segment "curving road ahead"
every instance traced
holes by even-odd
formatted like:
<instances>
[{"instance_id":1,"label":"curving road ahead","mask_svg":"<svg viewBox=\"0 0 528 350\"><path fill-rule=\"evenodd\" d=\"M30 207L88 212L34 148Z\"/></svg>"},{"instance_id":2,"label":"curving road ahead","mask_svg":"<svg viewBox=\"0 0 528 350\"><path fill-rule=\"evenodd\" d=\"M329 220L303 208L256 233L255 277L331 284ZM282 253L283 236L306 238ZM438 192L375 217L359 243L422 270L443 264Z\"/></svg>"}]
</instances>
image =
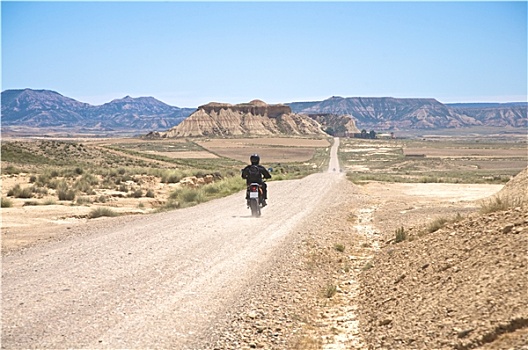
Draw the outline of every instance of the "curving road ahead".
<instances>
[{"instance_id":1,"label":"curving road ahead","mask_svg":"<svg viewBox=\"0 0 528 350\"><path fill-rule=\"evenodd\" d=\"M43 348L55 349L66 348L188 348L228 310L248 282L258 274L259 268L273 263L273 257L293 229L317 209L331 204L344 178L338 171L337 150L339 143L337 138L332 148L328 172L311 175L303 179L269 183L270 200L260 219L252 218L241 193L190 208L146 216L99 219L87 231L74 234L60 241L46 243L2 257L2 348L10 349Z\"/></svg>"}]
</instances>

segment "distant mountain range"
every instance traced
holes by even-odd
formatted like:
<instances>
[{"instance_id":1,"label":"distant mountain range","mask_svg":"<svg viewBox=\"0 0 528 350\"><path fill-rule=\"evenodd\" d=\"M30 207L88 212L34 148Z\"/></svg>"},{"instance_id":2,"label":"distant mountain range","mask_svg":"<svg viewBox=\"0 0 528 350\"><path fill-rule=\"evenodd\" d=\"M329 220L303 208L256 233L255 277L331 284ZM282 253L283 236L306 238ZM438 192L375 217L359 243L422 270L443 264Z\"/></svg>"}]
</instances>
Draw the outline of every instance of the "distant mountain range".
<instances>
[{"instance_id":1,"label":"distant mountain range","mask_svg":"<svg viewBox=\"0 0 528 350\"><path fill-rule=\"evenodd\" d=\"M179 108L168 105L152 97L144 97L134 98L127 96L121 99L117 99L99 106L95 106L66 97L54 91L24 89L26 90L7 90L1 93L1 118L2 128L13 126L35 128L45 128L49 130L69 130L81 132L97 132L128 131L132 133L139 133L162 129L167 129L179 123L193 112L195 108Z\"/></svg>"},{"instance_id":2,"label":"distant mountain range","mask_svg":"<svg viewBox=\"0 0 528 350\"><path fill-rule=\"evenodd\" d=\"M451 128L475 126L511 127L520 128L527 126L527 111L528 103L475 103L443 104L434 99L392 98L388 97L380 98L363 98L357 97L345 98L335 96L323 101L309 102L298 102L288 103L293 112L306 114L319 113L327 113L350 116L356 121L356 125L360 128L371 128L377 130L433 129L442 128Z\"/></svg>"},{"instance_id":3,"label":"distant mountain range","mask_svg":"<svg viewBox=\"0 0 528 350\"><path fill-rule=\"evenodd\" d=\"M152 97L133 98L128 96L97 106L77 101L50 90L7 90L1 93L1 116L2 132L24 129L78 133L110 134L115 133L144 134L153 131L166 131L177 125L199 109L192 108L181 108L168 105ZM392 130L454 128L476 126L526 128L528 124L527 110L528 106L527 102L505 103L469 103L443 104L434 99L375 97L370 98L360 97L334 97L321 101L286 103L292 113L307 115L325 128L343 128L347 123L346 119L335 117L345 115L353 121L358 128L380 131Z\"/></svg>"}]
</instances>

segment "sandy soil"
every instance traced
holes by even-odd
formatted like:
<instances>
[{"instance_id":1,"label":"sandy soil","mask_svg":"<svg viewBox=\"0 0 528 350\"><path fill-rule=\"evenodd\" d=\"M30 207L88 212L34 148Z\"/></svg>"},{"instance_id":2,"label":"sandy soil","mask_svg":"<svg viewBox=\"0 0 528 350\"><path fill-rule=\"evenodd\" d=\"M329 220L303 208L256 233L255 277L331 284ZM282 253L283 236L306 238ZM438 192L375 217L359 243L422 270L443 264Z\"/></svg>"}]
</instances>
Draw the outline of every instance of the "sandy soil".
<instances>
[{"instance_id":1,"label":"sandy soil","mask_svg":"<svg viewBox=\"0 0 528 350\"><path fill-rule=\"evenodd\" d=\"M329 142L325 139L291 138L293 137L277 138L272 138L260 137L258 138L225 139L210 139L197 142L205 148L228 148L230 147L235 148L246 147L249 145L272 146L299 147L329 147Z\"/></svg>"},{"instance_id":2,"label":"sandy soil","mask_svg":"<svg viewBox=\"0 0 528 350\"><path fill-rule=\"evenodd\" d=\"M308 161L313 158L316 148L325 148L329 146L328 140L324 139L288 138L245 138L243 139L211 139L197 142L199 145L219 155L245 162L247 161L247 154L257 153L268 162L303 162Z\"/></svg>"}]
</instances>

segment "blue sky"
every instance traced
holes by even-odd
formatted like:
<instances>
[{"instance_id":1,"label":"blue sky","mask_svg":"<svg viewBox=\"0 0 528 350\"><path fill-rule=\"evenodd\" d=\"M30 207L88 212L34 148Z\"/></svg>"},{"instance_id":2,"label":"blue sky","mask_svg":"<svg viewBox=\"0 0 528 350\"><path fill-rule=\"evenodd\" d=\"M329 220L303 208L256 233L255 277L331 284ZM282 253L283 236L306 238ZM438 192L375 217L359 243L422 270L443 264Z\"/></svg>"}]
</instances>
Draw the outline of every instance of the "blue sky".
<instances>
[{"instance_id":1,"label":"blue sky","mask_svg":"<svg viewBox=\"0 0 528 350\"><path fill-rule=\"evenodd\" d=\"M153 2L35 2L1 1L2 90L28 88L53 90L83 102L99 105L124 96L152 96L173 106L193 107L213 101L239 104L257 98L269 103L323 100L332 96L355 97L420 97L435 98L442 102L506 102L527 101L527 2L510 2Z\"/></svg>"}]
</instances>

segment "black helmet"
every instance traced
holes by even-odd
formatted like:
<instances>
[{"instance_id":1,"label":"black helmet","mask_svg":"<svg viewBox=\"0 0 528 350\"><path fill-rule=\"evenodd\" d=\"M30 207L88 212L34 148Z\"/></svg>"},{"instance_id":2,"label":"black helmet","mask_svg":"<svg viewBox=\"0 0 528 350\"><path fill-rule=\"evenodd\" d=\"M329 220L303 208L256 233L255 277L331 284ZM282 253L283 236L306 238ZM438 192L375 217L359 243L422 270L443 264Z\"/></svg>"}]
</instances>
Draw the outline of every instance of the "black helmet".
<instances>
[{"instance_id":1,"label":"black helmet","mask_svg":"<svg viewBox=\"0 0 528 350\"><path fill-rule=\"evenodd\" d=\"M250 158L251 164L256 165L258 165L260 160L260 158L258 154L254 154L250 156Z\"/></svg>"}]
</instances>

